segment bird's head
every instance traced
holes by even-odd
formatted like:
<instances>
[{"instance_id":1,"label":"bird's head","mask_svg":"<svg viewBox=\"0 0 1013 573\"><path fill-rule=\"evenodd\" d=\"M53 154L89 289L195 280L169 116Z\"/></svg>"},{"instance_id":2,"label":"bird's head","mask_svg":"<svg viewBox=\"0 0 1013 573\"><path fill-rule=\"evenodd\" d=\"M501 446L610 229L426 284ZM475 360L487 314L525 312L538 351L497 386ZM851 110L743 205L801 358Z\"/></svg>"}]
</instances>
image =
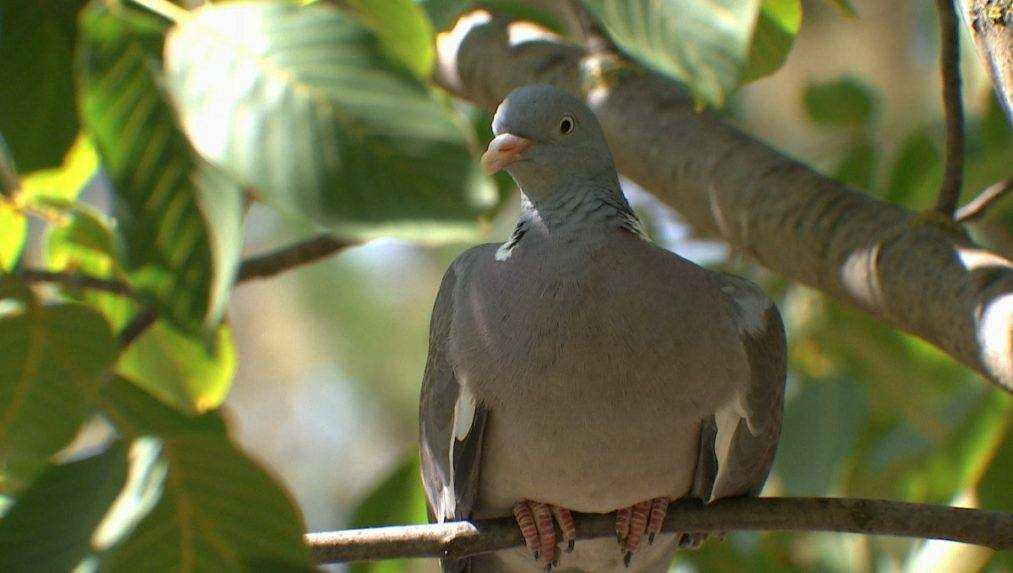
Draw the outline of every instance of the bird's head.
<instances>
[{"instance_id":1,"label":"bird's head","mask_svg":"<svg viewBox=\"0 0 1013 573\"><path fill-rule=\"evenodd\" d=\"M615 179L615 167L601 128L593 112L579 99L549 85L532 85L515 89L505 98L498 108L491 127L495 136L481 161L488 172L493 173L505 169L529 198L536 201L562 189L570 188L587 180L604 178Z\"/></svg>"}]
</instances>

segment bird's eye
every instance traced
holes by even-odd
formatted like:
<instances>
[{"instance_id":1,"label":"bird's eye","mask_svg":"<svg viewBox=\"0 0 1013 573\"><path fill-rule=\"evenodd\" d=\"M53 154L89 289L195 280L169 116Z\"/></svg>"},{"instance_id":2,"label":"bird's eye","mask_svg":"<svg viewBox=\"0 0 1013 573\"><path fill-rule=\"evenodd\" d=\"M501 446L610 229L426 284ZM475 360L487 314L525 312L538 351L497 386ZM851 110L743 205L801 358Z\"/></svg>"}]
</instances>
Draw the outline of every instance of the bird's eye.
<instances>
[{"instance_id":1,"label":"bird's eye","mask_svg":"<svg viewBox=\"0 0 1013 573\"><path fill-rule=\"evenodd\" d=\"M560 132L565 135L569 134L573 131L574 127L574 121L572 117L568 116L564 116L560 122L559 128Z\"/></svg>"}]
</instances>

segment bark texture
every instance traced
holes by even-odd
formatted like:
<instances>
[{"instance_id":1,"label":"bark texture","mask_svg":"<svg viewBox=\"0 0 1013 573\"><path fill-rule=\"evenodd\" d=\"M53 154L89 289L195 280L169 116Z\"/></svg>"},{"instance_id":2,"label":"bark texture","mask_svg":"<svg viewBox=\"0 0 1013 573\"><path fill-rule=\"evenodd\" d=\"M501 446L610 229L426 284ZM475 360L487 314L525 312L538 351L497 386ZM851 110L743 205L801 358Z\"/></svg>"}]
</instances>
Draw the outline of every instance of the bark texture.
<instances>
[{"instance_id":1,"label":"bark texture","mask_svg":"<svg viewBox=\"0 0 1013 573\"><path fill-rule=\"evenodd\" d=\"M969 28L979 59L987 71L1009 122L1013 126L1013 0L959 0L957 4L962 14L962 18Z\"/></svg>"},{"instance_id":2,"label":"bark texture","mask_svg":"<svg viewBox=\"0 0 1013 573\"><path fill-rule=\"evenodd\" d=\"M532 30L531 26L477 12L462 18L453 31L440 36L437 81L457 95L492 110L512 88L533 83L549 83L585 98L602 122L619 170L678 211L700 234L717 234L773 271L863 309L895 327L925 339L1010 392L1013 386L1013 262L972 242L958 225L930 214L918 215L847 187L786 156L708 113L695 111L693 102L670 80L609 55L589 54L585 49Z\"/></svg>"},{"instance_id":3,"label":"bark texture","mask_svg":"<svg viewBox=\"0 0 1013 573\"><path fill-rule=\"evenodd\" d=\"M663 528L667 532L722 532L740 530L829 531L941 539L976 544L999 550L1013 548L1013 515L1002 512L878 500L830 498L738 498L719 501L709 507L690 500L671 504ZM523 537L515 522L509 518L472 523L468 522L388 527L307 534L306 539L317 563L428 557L456 559L524 545ZM575 519L577 540L615 538L615 519L613 515L576 515Z\"/></svg>"}]
</instances>

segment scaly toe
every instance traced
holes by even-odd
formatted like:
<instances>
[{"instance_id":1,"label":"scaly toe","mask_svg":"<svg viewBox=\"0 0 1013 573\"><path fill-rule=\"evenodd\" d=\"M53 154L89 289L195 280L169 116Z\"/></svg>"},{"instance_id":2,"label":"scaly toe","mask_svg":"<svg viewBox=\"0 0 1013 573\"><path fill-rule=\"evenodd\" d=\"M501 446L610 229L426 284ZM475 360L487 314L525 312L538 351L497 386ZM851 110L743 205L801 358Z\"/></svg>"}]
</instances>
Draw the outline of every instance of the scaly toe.
<instances>
[{"instance_id":1,"label":"scaly toe","mask_svg":"<svg viewBox=\"0 0 1013 573\"><path fill-rule=\"evenodd\" d=\"M541 561L550 567L557 557L556 536L553 521L552 513L548 505L540 502L529 501L528 504L531 509L538 532L538 542Z\"/></svg>"},{"instance_id":2,"label":"scaly toe","mask_svg":"<svg viewBox=\"0 0 1013 573\"><path fill-rule=\"evenodd\" d=\"M516 521L521 531L525 541L526 546L533 556L535 560L539 560L540 554L539 548L540 548L538 531L532 511L527 502L522 501L515 504L512 509Z\"/></svg>"},{"instance_id":3,"label":"scaly toe","mask_svg":"<svg viewBox=\"0 0 1013 573\"><path fill-rule=\"evenodd\" d=\"M575 545L575 524L571 513L568 509L556 506L550 506L553 515L560 528L562 535L562 539L566 544L566 552L572 552Z\"/></svg>"},{"instance_id":4,"label":"scaly toe","mask_svg":"<svg viewBox=\"0 0 1013 573\"><path fill-rule=\"evenodd\" d=\"M633 507L619 508L616 513L616 538L621 548L625 545L625 541L629 534L630 526L630 520Z\"/></svg>"}]
</instances>

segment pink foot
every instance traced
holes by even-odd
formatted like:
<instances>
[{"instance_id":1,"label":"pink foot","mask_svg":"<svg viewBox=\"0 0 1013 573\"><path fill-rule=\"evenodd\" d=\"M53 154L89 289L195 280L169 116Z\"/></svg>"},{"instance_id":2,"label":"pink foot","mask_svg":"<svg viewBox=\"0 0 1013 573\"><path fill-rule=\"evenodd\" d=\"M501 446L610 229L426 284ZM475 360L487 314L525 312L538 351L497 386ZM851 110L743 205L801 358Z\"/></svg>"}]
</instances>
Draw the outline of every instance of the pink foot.
<instances>
[{"instance_id":1,"label":"pink foot","mask_svg":"<svg viewBox=\"0 0 1013 573\"><path fill-rule=\"evenodd\" d=\"M625 551L624 562L628 567L634 554L639 547L644 536L648 536L648 543L653 543L656 535L660 532L671 498L660 497L640 502L629 507L617 509L616 522L617 539L621 548Z\"/></svg>"},{"instance_id":2,"label":"pink foot","mask_svg":"<svg viewBox=\"0 0 1013 573\"><path fill-rule=\"evenodd\" d=\"M525 500L514 505L513 513L522 533L528 550L532 552L535 559L543 563L547 570L558 564L559 555L556 545L556 532L554 527L553 518L559 524L562 539L567 545L567 552L572 551L575 543L575 526L571 513L568 509L529 500Z\"/></svg>"}]
</instances>

